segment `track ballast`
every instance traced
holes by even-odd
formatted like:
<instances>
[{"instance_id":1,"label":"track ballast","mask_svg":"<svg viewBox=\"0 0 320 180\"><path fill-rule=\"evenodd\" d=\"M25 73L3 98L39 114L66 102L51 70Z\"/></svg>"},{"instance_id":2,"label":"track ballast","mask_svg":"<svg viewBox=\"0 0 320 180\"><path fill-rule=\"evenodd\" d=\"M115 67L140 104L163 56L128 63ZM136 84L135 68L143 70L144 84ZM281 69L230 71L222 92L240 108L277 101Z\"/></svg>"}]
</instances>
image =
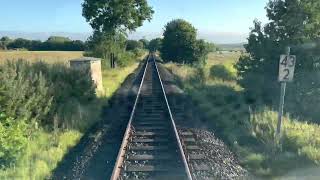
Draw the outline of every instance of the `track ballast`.
<instances>
[{"instance_id":1,"label":"track ballast","mask_svg":"<svg viewBox=\"0 0 320 180\"><path fill-rule=\"evenodd\" d=\"M150 54L145 66L144 73L138 93L122 143L111 179L192 179L190 172L179 137L165 93L164 89L155 60L154 55Z\"/></svg>"}]
</instances>

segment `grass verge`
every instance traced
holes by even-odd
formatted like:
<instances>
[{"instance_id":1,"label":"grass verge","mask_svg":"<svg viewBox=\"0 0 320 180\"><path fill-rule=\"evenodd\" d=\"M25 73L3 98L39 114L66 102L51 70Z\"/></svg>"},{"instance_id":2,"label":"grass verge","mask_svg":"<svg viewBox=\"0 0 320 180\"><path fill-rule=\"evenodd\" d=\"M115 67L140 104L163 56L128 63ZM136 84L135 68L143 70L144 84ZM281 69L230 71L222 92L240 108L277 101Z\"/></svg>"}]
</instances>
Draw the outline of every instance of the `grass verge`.
<instances>
[{"instance_id":1,"label":"grass verge","mask_svg":"<svg viewBox=\"0 0 320 180\"><path fill-rule=\"evenodd\" d=\"M212 130L223 139L238 156L243 166L250 170L251 174L264 178L286 177L298 168L302 174L309 166L319 168L320 146L320 126L316 124L306 123L290 117L288 113L284 119L282 141L282 146L278 146L274 145L274 135L277 119L277 112L263 105L253 108L251 103L245 96L241 87L237 84L236 77L234 77L235 71L232 65L237 61L239 54L230 54L225 55L217 54L210 54L207 64L203 69L183 65L171 64L165 64L170 71L174 73L183 86L183 88L193 101L195 111L199 114L199 122L202 126ZM222 73L212 73L212 67L217 66L222 67Z\"/></svg>"},{"instance_id":2,"label":"grass verge","mask_svg":"<svg viewBox=\"0 0 320 180\"><path fill-rule=\"evenodd\" d=\"M76 145L83 135L85 131L98 121L100 116L102 106L106 104L107 101L121 85L127 76L135 70L140 61L136 61L128 66L123 68L109 69L107 68L103 69L103 82L106 89L106 94L97 99L92 105L87 105L80 107L81 111L81 116L92 115L92 116L84 118L85 122L77 120L73 127L77 128L67 128L63 130L47 131L40 127L37 131L34 131L28 139L26 148L23 154L16 164L10 168L0 168L0 179L24 179L28 180L39 179L45 179L49 177L52 170L55 169L58 163L68 151L68 150ZM78 117L78 113L73 114L75 119ZM88 111L89 113L84 113ZM90 121L86 120L90 119Z\"/></svg>"}]
</instances>

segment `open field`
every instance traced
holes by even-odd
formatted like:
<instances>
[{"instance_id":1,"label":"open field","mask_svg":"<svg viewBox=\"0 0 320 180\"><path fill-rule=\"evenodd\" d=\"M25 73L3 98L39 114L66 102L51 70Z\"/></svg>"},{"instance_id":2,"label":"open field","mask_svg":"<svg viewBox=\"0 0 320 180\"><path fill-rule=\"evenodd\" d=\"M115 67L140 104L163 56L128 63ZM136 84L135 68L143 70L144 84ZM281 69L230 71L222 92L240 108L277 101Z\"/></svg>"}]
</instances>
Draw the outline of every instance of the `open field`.
<instances>
[{"instance_id":1,"label":"open field","mask_svg":"<svg viewBox=\"0 0 320 180\"><path fill-rule=\"evenodd\" d=\"M241 54L242 53L236 52L226 52L224 53L210 53L208 56L207 66L210 66L216 64L221 64L232 63L236 63L239 58Z\"/></svg>"},{"instance_id":2,"label":"open field","mask_svg":"<svg viewBox=\"0 0 320 180\"><path fill-rule=\"evenodd\" d=\"M83 57L83 52L81 51L0 51L0 64L6 61L7 60L14 60L23 59L27 60L31 62L38 61L43 61L49 63L65 63L69 60L81 57Z\"/></svg>"}]
</instances>

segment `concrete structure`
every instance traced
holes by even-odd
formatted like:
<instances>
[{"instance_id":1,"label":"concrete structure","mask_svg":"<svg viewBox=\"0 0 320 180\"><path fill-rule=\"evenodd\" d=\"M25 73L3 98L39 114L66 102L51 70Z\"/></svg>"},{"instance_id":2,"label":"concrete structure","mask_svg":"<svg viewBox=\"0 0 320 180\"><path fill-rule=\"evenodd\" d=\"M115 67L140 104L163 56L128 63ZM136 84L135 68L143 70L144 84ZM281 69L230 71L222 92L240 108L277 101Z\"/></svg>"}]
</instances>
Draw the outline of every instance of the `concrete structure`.
<instances>
[{"instance_id":1,"label":"concrete structure","mask_svg":"<svg viewBox=\"0 0 320 180\"><path fill-rule=\"evenodd\" d=\"M92 79L95 83L97 88L97 92L103 93L104 91L103 85L102 82L102 76L101 63L101 59L97 58L87 57L82 57L84 58L74 59L69 61L70 63L70 67L72 68L81 69L85 69L89 68L90 70L91 75Z\"/></svg>"}]
</instances>

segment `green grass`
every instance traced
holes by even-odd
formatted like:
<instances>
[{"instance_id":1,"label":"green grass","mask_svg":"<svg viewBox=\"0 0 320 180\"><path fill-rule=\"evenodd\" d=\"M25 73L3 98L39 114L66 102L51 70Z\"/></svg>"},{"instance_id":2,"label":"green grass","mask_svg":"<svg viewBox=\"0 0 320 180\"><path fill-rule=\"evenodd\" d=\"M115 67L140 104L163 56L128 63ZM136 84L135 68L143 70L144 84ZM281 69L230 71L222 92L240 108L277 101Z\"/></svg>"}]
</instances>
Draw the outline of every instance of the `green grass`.
<instances>
[{"instance_id":1,"label":"green grass","mask_svg":"<svg viewBox=\"0 0 320 180\"><path fill-rule=\"evenodd\" d=\"M305 169L311 166L315 166L319 168L320 163L319 159L320 155L320 126L315 124L308 124L296 119L291 118L289 114L284 117L282 147L274 146L274 135L277 119L277 112L267 107L261 107L253 111L243 92L243 89L237 84L236 79L229 78L225 79L224 76L216 76L216 74L210 74L210 69L214 66L223 66L225 70L234 75L236 74L233 64L238 61L239 53L217 54L211 53L204 69L204 75L199 75L199 70L193 67L174 64L168 64L166 65L179 79L182 83L184 89L190 96L195 105L195 110L200 112L201 115L199 123L203 123L210 128L214 129L215 133L221 137L239 157L241 164L257 176L271 178L280 177L297 169ZM206 78L202 81L198 78ZM200 86L197 82L203 82Z\"/></svg>"},{"instance_id":2,"label":"green grass","mask_svg":"<svg viewBox=\"0 0 320 180\"><path fill-rule=\"evenodd\" d=\"M31 179L29 180L38 179L44 179L50 175L50 171L54 169L59 161L61 161L64 155L70 147L74 146L78 142L82 135L79 131L69 130L65 132L60 132L56 134L49 133L44 131L39 131L33 139L29 140L27 147L26 152L22 158L15 167L7 170L0 170L0 179L6 180L17 179Z\"/></svg>"},{"instance_id":3,"label":"green grass","mask_svg":"<svg viewBox=\"0 0 320 180\"><path fill-rule=\"evenodd\" d=\"M116 90L118 89L121 84L126 78L129 74L130 74L138 67L138 63L135 63L127 67L115 69L108 68L104 69L102 73L103 77L103 84L105 91L104 97L111 97Z\"/></svg>"},{"instance_id":4,"label":"green grass","mask_svg":"<svg viewBox=\"0 0 320 180\"><path fill-rule=\"evenodd\" d=\"M127 76L137 68L140 61L136 61L129 66L122 68L111 69L107 68L103 69L103 83L106 93L98 99L95 103L81 106L83 119L90 119L90 121L79 120L79 114L75 113L73 118L76 124L73 124L73 128L68 128L65 130L50 131L50 132L40 129L34 133L28 141L27 149L16 165L16 166L9 169L0 169L0 179L9 180L13 179L34 180L46 179L51 175L51 171L55 169L58 163L69 150L71 148L75 146L83 135L85 131L100 119L101 108L113 94L121 85Z\"/></svg>"}]
</instances>

